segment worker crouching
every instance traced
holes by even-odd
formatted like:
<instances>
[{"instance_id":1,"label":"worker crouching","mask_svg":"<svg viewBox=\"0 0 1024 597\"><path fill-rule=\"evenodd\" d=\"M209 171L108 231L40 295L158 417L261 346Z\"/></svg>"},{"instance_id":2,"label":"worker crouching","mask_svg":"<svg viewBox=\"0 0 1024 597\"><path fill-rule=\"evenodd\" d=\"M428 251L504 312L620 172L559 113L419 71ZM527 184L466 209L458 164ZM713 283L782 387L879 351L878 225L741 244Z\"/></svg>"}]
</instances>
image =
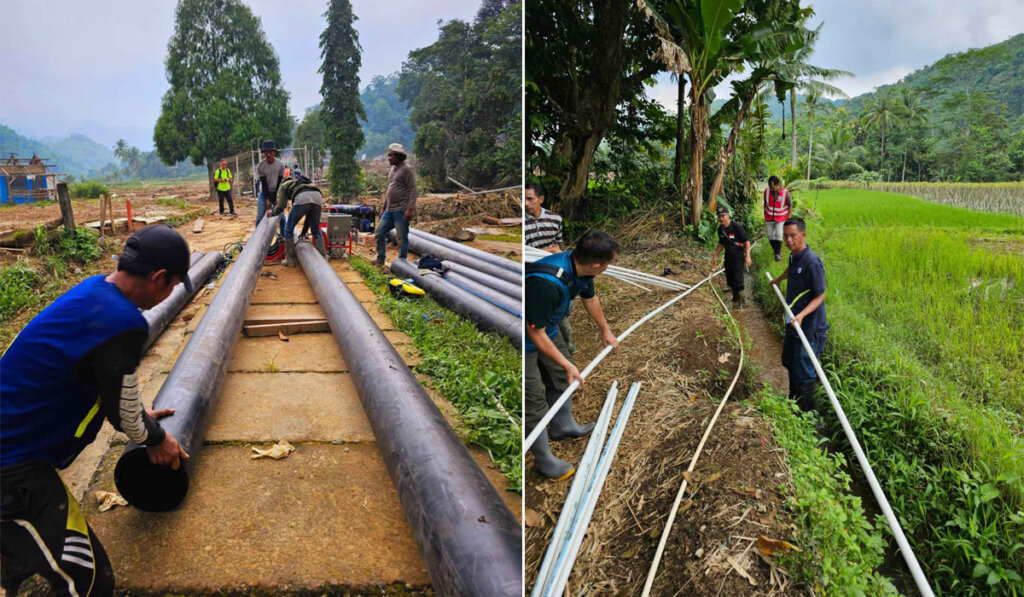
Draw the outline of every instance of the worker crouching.
<instances>
[{"instance_id":1,"label":"worker crouching","mask_svg":"<svg viewBox=\"0 0 1024 597\"><path fill-rule=\"evenodd\" d=\"M275 206L270 216L276 216L282 213L288 202L292 201L292 207L288 215L284 228L284 236L286 248L285 266L294 267L297 262L296 247L294 231L299 221L305 217L305 224L310 228L314 244L319 252L326 258L327 257L325 241L320 228L320 219L322 211L323 201L322 192L307 178L299 172L296 176L289 178L279 186Z\"/></svg>"}]
</instances>

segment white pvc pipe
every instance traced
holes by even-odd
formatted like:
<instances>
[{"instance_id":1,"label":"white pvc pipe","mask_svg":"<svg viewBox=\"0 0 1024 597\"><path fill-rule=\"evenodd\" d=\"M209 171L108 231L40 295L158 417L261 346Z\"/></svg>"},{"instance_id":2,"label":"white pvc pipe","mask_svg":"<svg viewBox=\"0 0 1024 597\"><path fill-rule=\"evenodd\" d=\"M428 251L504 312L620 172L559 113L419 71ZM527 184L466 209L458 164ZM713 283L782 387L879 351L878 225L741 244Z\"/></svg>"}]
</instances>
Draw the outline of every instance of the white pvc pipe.
<instances>
[{"instance_id":1,"label":"white pvc pipe","mask_svg":"<svg viewBox=\"0 0 1024 597\"><path fill-rule=\"evenodd\" d=\"M657 549L648 573L641 597L649 597L670 532L688 484L685 474L662 532ZM734 388L742 371L745 357L742 337L739 338L740 352L739 362L734 378L719 404L702 437L687 468L687 472L692 473L715 424ZM714 295L728 315L729 310L715 290Z\"/></svg>"},{"instance_id":2,"label":"white pvc pipe","mask_svg":"<svg viewBox=\"0 0 1024 597\"><path fill-rule=\"evenodd\" d=\"M539 597L551 581L550 576L551 568L567 537L572 522L577 516L579 502L584 490L590 483L597 469L596 464L604 442L614 405L618 392L618 384L616 380L612 385L606 397L606 401L598 418L576 472L573 483L567 496L537 576L531 596Z\"/></svg>"},{"instance_id":3,"label":"white pvc pipe","mask_svg":"<svg viewBox=\"0 0 1024 597\"><path fill-rule=\"evenodd\" d=\"M579 387L579 381L573 381L563 392L556 402L550 407L548 412L538 423L526 439L523 448L524 452L530 449L541 433L545 432L546 427L559 409ZM646 315L631 326L616 338L620 343L641 325L691 293L712 278L722 273L725 269L720 269L702 280L687 290ZM612 350L612 346L606 346L586 367L580 374L585 379L590 373Z\"/></svg>"},{"instance_id":4,"label":"white pvc pipe","mask_svg":"<svg viewBox=\"0 0 1024 597\"><path fill-rule=\"evenodd\" d=\"M639 284L646 284L663 288L678 290L687 290L689 286L670 279L639 271L612 265L607 268L604 275L629 283L635 286ZM526 245L523 250L524 262L534 262L552 254L547 251Z\"/></svg>"},{"instance_id":5,"label":"white pvc pipe","mask_svg":"<svg viewBox=\"0 0 1024 597\"><path fill-rule=\"evenodd\" d=\"M640 382L634 382L631 387L599 462L597 476L588 488L584 496L579 515L575 520L568 544L564 547L556 566L555 583L545 592L545 597L562 595L578 554L607 476L641 386Z\"/></svg>"},{"instance_id":6,"label":"white pvc pipe","mask_svg":"<svg viewBox=\"0 0 1024 597\"><path fill-rule=\"evenodd\" d=\"M868 460L820 364L800 326L789 326L795 329L823 385L848 440L864 473L870 487L893 533L895 540L922 597L933 597L934 594L906 537L885 495L880 486ZM794 320L794 315L777 285L771 284L784 308L790 322ZM769 280L773 277L766 271Z\"/></svg>"}]
</instances>

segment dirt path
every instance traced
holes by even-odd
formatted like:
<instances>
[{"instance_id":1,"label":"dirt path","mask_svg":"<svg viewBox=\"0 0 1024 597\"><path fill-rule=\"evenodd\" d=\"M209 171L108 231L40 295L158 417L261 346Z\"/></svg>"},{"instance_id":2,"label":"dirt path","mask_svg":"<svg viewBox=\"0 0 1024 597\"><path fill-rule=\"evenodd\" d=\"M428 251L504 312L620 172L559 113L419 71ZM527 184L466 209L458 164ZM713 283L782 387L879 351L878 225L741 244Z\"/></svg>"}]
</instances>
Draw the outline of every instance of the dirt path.
<instances>
[{"instance_id":1,"label":"dirt path","mask_svg":"<svg viewBox=\"0 0 1024 597\"><path fill-rule=\"evenodd\" d=\"M730 333L720 318L721 310L710 291L702 288L641 328L595 370L574 399L577 420L595 421L610 382L618 379L621 389L636 380L644 383L569 582L569 592L639 594L674 497L693 452L736 369L739 357ZM784 573L758 554L756 540L759 535L791 540L790 520L784 506L788 472L773 441L772 432L754 408L742 404L747 399L744 375L709 438L673 527L655 585L654 595L798 595ZM571 482L554 483L539 476L526 456L526 506L538 514L540 524L526 530L527 590L531 587ZM645 294L621 283L605 280L598 291L612 330L618 332L673 296L670 292ZM596 327L580 308L573 312L574 333L580 348L574 359L582 367L600 350ZM649 255L619 258L623 265L661 272L664 266L678 267L668 254L655 259ZM577 463L585 446L585 439L552 443L557 456ZM690 284L704 275L691 270L676 278Z\"/></svg>"},{"instance_id":2,"label":"dirt path","mask_svg":"<svg viewBox=\"0 0 1024 597\"><path fill-rule=\"evenodd\" d=\"M98 513L94 491L113 488L112 469L123 448L124 437L115 433L82 501L86 514L109 554L121 589L136 593L246 591L256 587L278 591L328 589L333 592L376 586L386 590L423 592L430 582L341 354L330 333L294 334L286 343L275 337L253 338L239 337L232 353L225 382L213 410L188 497L176 511L152 515L129 507ZM278 278L259 278L246 317L323 313L301 268L268 267ZM216 291L209 291L189 306L147 355L139 372L145 399L152 401ZM420 357L408 337L396 331L388 318L375 304L375 296L345 260L333 260L331 264L410 365ZM250 235L252 207L238 205L239 219L208 217L204 233L193 234L190 227L181 229L194 248L217 248ZM279 461L250 459L250 445L264 446L285 439L297 447L291 457ZM504 491L504 477L490 463L487 454L471 446L470 451L518 516L519 495ZM440 396L428 389L441 411L451 418L454 409Z\"/></svg>"}]
</instances>

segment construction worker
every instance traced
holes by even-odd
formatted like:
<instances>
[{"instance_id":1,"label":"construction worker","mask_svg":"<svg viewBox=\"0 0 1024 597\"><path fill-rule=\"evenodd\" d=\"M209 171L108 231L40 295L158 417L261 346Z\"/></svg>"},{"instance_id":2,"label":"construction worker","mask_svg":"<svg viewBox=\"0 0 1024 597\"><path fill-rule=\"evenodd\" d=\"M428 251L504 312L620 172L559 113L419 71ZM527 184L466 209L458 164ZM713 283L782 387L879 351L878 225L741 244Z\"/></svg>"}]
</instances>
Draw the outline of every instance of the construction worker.
<instances>
[{"instance_id":1,"label":"construction worker","mask_svg":"<svg viewBox=\"0 0 1024 597\"><path fill-rule=\"evenodd\" d=\"M403 259L407 258L409 243L408 239L409 225L414 215L417 193L415 171L407 162L407 153L400 143L393 143L387 147L387 158L391 167L388 173L388 183L382 215L375 230L376 242L376 264L382 267L385 263L387 235L392 229L396 230L399 249L399 258Z\"/></svg>"},{"instance_id":2,"label":"construction worker","mask_svg":"<svg viewBox=\"0 0 1024 597\"><path fill-rule=\"evenodd\" d=\"M141 404L136 371L149 330L140 310L157 306L180 281L191 291L188 273L190 253L186 240L169 226L157 225L139 229L127 242L113 274L92 276L65 293L30 321L0 358L0 484L0 586L14 596L22 582L35 573L44 576L58 595L113 596L114 576L107 554L86 521L78 504L55 470L66 468L96 437L104 418L134 441L145 446L150 462L176 469L188 455L173 436L163 430L157 419L174 413L172 408L154 412Z\"/></svg>"},{"instance_id":3,"label":"construction worker","mask_svg":"<svg viewBox=\"0 0 1024 597\"><path fill-rule=\"evenodd\" d=\"M764 193L764 217L766 224L766 235L774 252L775 261L781 261L781 249L783 242L783 225L792 213L792 204L789 191L781 185L780 179L774 175L769 178L768 185Z\"/></svg>"},{"instance_id":4,"label":"construction worker","mask_svg":"<svg viewBox=\"0 0 1024 597\"><path fill-rule=\"evenodd\" d=\"M817 357L819 357L826 342L829 326L826 315L825 302L826 283L823 263L806 243L806 223L800 218L791 218L784 223L783 239L791 253L787 269L779 276L771 281L773 285L787 279L786 299L795 318L788 323L782 351L782 363L789 372L789 396L796 401L802 410L810 411L815 409L814 399L818 381L815 369L800 340L794 326L799 325Z\"/></svg>"},{"instance_id":5,"label":"construction worker","mask_svg":"<svg viewBox=\"0 0 1024 597\"><path fill-rule=\"evenodd\" d=\"M292 207L289 212L283 235L285 240L286 256L283 265L291 267L297 265L296 246L294 238L294 230L300 219L305 218L305 223L312 231L315 246L323 256L327 257L325 242L320 229L320 220L323 203L322 192L304 176L299 174L288 179L279 186L277 193L277 202L270 216L280 215L288 202L292 200Z\"/></svg>"},{"instance_id":6,"label":"construction worker","mask_svg":"<svg viewBox=\"0 0 1024 597\"><path fill-rule=\"evenodd\" d=\"M719 253L724 249L724 263L727 285L731 289L733 302L741 308L745 305L742 293L745 287L744 282L744 274L745 266L751 265L750 249L751 245L749 238L743 226L737 222L731 221L729 211L720 205L717 210L719 225L717 232L719 241L712 259L711 268L715 271Z\"/></svg>"},{"instance_id":7,"label":"construction worker","mask_svg":"<svg viewBox=\"0 0 1024 597\"><path fill-rule=\"evenodd\" d=\"M230 215L236 215L231 194L231 187L233 178L231 170L227 166L227 161L223 158L219 164L219 168L214 171L214 181L216 184L216 189L218 194L219 206L219 215L224 215L224 202L227 201Z\"/></svg>"},{"instance_id":8,"label":"construction worker","mask_svg":"<svg viewBox=\"0 0 1024 597\"><path fill-rule=\"evenodd\" d=\"M284 163L276 158L276 148L273 140L262 141L261 148L264 158L257 166L257 178L259 182L259 191L257 205L256 227L258 226L268 209L267 201L275 201L278 186L285 180L284 172L285 168ZM283 218L280 225L280 235L284 237L284 223Z\"/></svg>"},{"instance_id":9,"label":"construction worker","mask_svg":"<svg viewBox=\"0 0 1024 597\"><path fill-rule=\"evenodd\" d=\"M604 345L618 347L618 342L605 319L593 285L593 278L602 273L614 260L619 248L614 238L602 231L590 231L580 238L574 250L551 255L526 266L525 296L526 339L524 373L526 429L528 435L546 414L549 407L573 381L584 382L558 329L558 323L564 318L573 299L579 295L586 311L597 325ZM595 424L579 425L573 417L571 397L551 420L546 433L541 433L531 448L537 470L546 477L559 480L571 477L576 468L555 456L550 450L549 439L558 440L584 436L590 433Z\"/></svg>"},{"instance_id":10,"label":"construction worker","mask_svg":"<svg viewBox=\"0 0 1024 597\"><path fill-rule=\"evenodd\" d=\"M560 215L543 207L545 196L544 188L538 183L530 181L525 184L525 216L523 228L524 240L526 245L542 249L552 253L561 253L560 245L563 241L563 223ZM573 339L570 318L572 307L571 302L569 311L559 324L559 330L569 349L570 353L575 353L578 349Z\"/></svg>"}]
</instances>

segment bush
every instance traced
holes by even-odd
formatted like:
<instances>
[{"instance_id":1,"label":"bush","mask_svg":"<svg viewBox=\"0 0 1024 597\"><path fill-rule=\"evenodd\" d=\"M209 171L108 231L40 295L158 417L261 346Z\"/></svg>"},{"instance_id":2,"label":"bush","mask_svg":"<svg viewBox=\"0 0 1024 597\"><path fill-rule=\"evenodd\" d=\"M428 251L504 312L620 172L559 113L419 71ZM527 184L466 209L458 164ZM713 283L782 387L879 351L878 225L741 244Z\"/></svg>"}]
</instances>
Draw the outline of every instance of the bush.
<instances>
[{"instance_id":1,"label":"bush","mask_svg":"<svg viewBox=\"0 0 1024 597\"><path fill-rule=\"evenodd\" d=\"M84 181L79 183L75 183L70 186L70 196L77 198L97 198L110 192L109 188L103 184L97 181Z\"/></svg>"},{"instance_id":2,"label":"bush","mask_svg":"<svg viewBox=\"0 0 1024 597\"><path fill-rule=\"evenodd\" d=\"M18 263L0 270L0 324L5 324L17 314L20 310L33 302L35 290L43 280L40 272L24 264Z\"/></svg>"}]
</instances>

